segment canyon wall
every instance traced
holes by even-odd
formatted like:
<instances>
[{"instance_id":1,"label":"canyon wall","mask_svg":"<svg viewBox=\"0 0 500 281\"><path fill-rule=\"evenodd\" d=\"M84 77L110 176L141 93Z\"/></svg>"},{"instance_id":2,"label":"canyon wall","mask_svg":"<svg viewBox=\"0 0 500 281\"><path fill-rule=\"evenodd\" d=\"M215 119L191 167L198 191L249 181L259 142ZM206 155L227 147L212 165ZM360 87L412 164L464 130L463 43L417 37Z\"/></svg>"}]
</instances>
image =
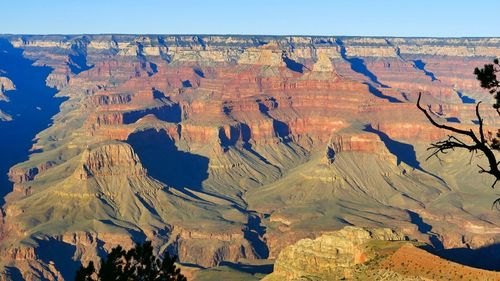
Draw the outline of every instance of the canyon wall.
<instances>
[{"instance_id":1,"label":"canyon wall","mask_svg":"<svg viewBox=\"0 0 500 281\"><path fill-rule=\"evenodd\" d=\"M412 238L443 248L464 247L476 248L497 243L500 238L500 219L490 206L496 195L489 187L494 180L485 175L478 175L473 166L468 166L468 152L454 152L440 161L433 158L426 161L428 143L447 137L446 133L431 126L415 105L419 92L437 120L465 128L475 128L475 102L483 101L482 111L488 128L498 127L498 121L491 107L491 96L480 88L472 70L500 55L500 38L449 38L286 37L258 36L147 36L123 35L41 36L4 35L1 39L37 67L50 69L45 78L45 85L57 90L57 96L65 98L49 127L37 133L28 159L11 167L8 174L11 183L1 187L6 193L0 227L1 265L6 273L15 269L26 280L72 278L72 269L97 259L116 245L132 246L132 241L152 240L157 253L169 252L178 255L181 263L210 267L228 261L276 258L282 249L303 238L313 238L348 225L367 227L389 227ZM18 85L9 82L9 69L0 69L0 111ZM62 253L50 253L45 250L59 244ZM74 262L64 266L58 256Z\"/></svg>"}]
</instances>

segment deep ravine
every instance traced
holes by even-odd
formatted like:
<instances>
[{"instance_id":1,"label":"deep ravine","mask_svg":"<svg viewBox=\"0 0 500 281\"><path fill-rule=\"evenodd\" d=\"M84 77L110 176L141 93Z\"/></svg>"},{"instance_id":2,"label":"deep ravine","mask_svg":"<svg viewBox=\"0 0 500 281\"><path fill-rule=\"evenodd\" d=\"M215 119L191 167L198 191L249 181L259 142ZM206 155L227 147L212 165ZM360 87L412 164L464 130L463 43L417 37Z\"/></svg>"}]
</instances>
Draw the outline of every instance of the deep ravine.
<instances>
[{"instance_id":1,"label":"deep ravine","mask_svg":"<svg viewBox=\"0 0 500 281\"><path fill-rule=\"evenodd\" d=\"M1 76L5 76L12 80L17 89L5 92L10 102L0 101L0 110L12 116L13 121L0 121L0 205L4 204L4 196L12 191L12 185L7 175L10 168L17 163L27 160L36 134L50 126L52 117L59 112L59 106L65 99L55 97L57 90L46 85L46 79L52 70L49 66L33 66L34 61L28 59L23 56L23 49L14 48L7 40L2 39L0 42L0 70L2 70Z\"/></svg>"}]
</instances>

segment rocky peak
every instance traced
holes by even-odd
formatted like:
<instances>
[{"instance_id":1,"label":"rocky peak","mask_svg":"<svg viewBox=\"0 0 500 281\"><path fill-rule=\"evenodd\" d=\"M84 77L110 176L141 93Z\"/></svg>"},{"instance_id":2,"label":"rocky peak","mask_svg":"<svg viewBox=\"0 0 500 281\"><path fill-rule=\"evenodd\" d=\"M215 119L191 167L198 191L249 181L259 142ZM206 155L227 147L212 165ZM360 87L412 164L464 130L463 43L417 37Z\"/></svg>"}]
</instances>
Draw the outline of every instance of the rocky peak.
<instances>
[{"instance_id":1,"label":"rocky peak","mask_svg":"<svg viewBox=\"0 0 500 281\"><path fill-rule=\"evenodd\" d=\"M347 266L370 259L360 245L367 239L387 236L385 231L344 229L338 235L329 232L345 225L385 225L413 234L417 227L405 210L417 210L445 246L486 245L494 243L499 233L476 228L487 221L498 227L498 215L486 205L459 205L444 198L462 198L464 202L491 199L490 189L479 189L476 171L466 172L465 167L440 167L437 163L421 161L427 142L445 137L440 130L433 129L414 105L419 91L429 93L423 101L438 109L443 122L459 120L465 128L475 121L474 103L488 96L479 86L471 70L492 60L488 56L500 50L500 39L372 38L364 37L137 35L34 36L2 35L28 59L52 69L46 81L61 90L57 95L68 97L49 128L36 136L34 149L28 160L11 168L9 175L15 190L6 200L9 205L6 220L12 225L23 221L27 235L57 231L67 235L67 227L60 222L63 216L86 232L97 224L101 235L119 232L132 237L131 226L140 233L159 232L153 235L164 248L175 250L183 262L212 266L223 261L237 262L241 258L265 257L268 248L270 258L276 257L280 250L300 239L328 233L319 245L312 240L289 252L301 252L299 271L313 271L310 261L330 261ZM262 220L256 223L245 217L250 209ZM499 125L485 111L486 125ZM284 253L276 268L286 268L286 257ZM350 267L337 270L325 265L334 274L348 272ZM457 164L470 160L457 155ZM232 237L218 236L221 230L230 233ZM8 230L12 238L25 237ZM184 229L178 236L172 229Z\"/></svg>"},{"instance_id":2,"label":"rocky peak","mask_svg":"<svg viewBox=\"0 0 500 281\"><path fill-rule=\"evenodd\" d=\"M147 174L138 157L129 144L118 142L105 144L93 149L86 149L82 155L81 165L74 174L81 179L85 179L97 176L112 176L121 175L136 176Z\"/></svg>"}]
</instances>

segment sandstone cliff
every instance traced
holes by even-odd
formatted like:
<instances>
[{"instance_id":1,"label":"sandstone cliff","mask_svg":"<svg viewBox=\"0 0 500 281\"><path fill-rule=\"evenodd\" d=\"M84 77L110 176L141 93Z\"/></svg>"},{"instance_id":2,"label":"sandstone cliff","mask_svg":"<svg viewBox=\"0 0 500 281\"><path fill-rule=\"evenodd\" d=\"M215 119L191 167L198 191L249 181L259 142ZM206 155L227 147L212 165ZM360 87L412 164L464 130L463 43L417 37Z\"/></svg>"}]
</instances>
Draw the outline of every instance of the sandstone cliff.
<instances>
[{"instance_id":1,"label":"sandstone cliff","mask_svg":"<svg viewBox=\"0 0 500 281\"><path fill-rule=\"evenodd\" d=\"M304 239L282 250L277 259L274 266L274 273L262 280L307 280L311 278L315 280L338 280L352 277L354 272L354 266L367 262L374 258L374 253L369 253L363 245L372 240L393 241L402 241L405 237L388 229L375 229L371 231L353 227L345 227L342 230L328 234L324 234L316 239Z\"/></svg>"},{"instance_id":2,"label":"sandstone cliff","mask_svg":"<svg viewBox=\"0 0 500 281\"><path fill-rule=\"evenodd\" d=\"M346 227L339 231L325 234L315 239L303 239L292 245L285 248L278 257L275 263L273 273L265 277L262 281L283 280L408 280L499 280L500 273L472 268L457 264L440 258L417 247L405 240L404 236L389 229L364 229L353 227Z\"/></svg>"},{"instance_id":3,"label":"sandstone cliff","mask_svg":"<svg viewBox=\"0 0 500 281\"><path fill-rule=\"evenodd\" d=\"M151 239L158 254L167 251L179 255L180 262L209 267L228 261L276 258L283 249L303 238L314 238L349 225L372 227L386 226L424 242L439 241L439 247L480 247L500 241L500 224L497 213L488 207L494 194L489 188L489 179L460 164L469 161L466 154L452 153L443 164L434 159L426 161L426 144L444 137L443 132L432 127L414 105L418 92L424 92L424 101L441 121L467 128L475 126L474 101L491 102L490 96L479 88L471 70L499 55L500 41L494 38L455 39L408 38L228 36L146 36L124 35L34 36L2 35L30 67L49 68L41 83L58 88L58 96L67 98L47 129L34 136L33 151L25 161L10 167L9 176L13 185L3 207L0 247L8 252L26 253L22 263L10 254L1 266L18 266L22 275L71 278L52 257L35 254L46 245L43 241L59 241L77 262L88 263L118 243L130 244L132 240ZM485 122L491 127L499 126L494 113L484 108Z\"/></svg>"}]
</instances>

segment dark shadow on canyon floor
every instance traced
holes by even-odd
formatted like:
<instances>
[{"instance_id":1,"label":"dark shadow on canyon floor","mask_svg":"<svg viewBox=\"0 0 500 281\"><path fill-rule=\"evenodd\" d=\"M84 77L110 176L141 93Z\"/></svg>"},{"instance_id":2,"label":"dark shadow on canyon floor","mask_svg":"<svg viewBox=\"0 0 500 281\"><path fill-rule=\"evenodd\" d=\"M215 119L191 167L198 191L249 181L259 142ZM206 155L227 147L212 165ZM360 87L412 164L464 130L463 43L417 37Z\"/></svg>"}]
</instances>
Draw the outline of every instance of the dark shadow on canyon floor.
<instances>
[{"instance_id":1,"label":"dark shadow on canyon floor","mask_svg":"<svg viewBox=\"0 0 500 281\"><path fill-rule=\"evenodd\" d=\"M431 78L431 81L435 81L438 80L434 74L426 69L426 63L421 60L415 60L413 61L416 68L424 72L425 75Z\"/></svg>"},{"instance_id":2,"label":"dark shadow on canyon floor","mask_svg":"<svg viewBox=\"0 0 500 281\"><path fill-rule=\"evenodd\" d=\"M259 100L257 100L259 108L259 110L263 115L272 120L273 128L274 131L277 137L281 139L282 142L286 143L290 142L290 129L288 124L273 117L269 114L270 109L269 108L266 104ZM274 108L278 108L279 105L277 101L273 98L270 99L274 105Z\"/></svg>"},{"instance_id":3,"label":"dark shadow on canyon floor","mask_svg":"<svg viewBox=\"0 0 500 281\"><path fill-rule=\"evenodd\" d=\"M500 253L500 244L495 244L481 248L476 249L464 248L459 248L445 249L443 244L436 233L432 233L432 226L424 221L422 217L417 213L407 210L411 222L417 226L419 232L429 235L429 239L432 245L421 247L429 252L447 260L476 268L499 271L500 269L500 256L497 254Z\"/></svg>"},{"instance_id":4,"label":"dark shadow on canyon floor","mask_svg":"<svg viewBox=\"0 0 500 281\"><path fill-rule=\"evenodd\" d=\"M75 51L67 57L69 57L68 63L67 63L72 73L77 74L90 69L94 66L91 66L87 65L87 57L85 53L81 53L77 51Z\"/></svg>"},{"instance_id":5,"label":"dark shadow on canyon floor","mask_svg":"<svg viewBox=\"0 0 500 281\"><path fill-rule=\"evenodd\" d=\"M181 121L181 110L179 104L172 104L174 105L167 106L167 105L159 107L149 108L141 110L127 112L123 114L123 124L130 124L134 123L141 118L151 114L160 120L173 123L177 123ZM152 93L156 96L159 91L155 91Z\"/></svg>"},{"instance_id":6,"label":"dark shadow on canyon floor","mask_svg":"<svg viewBox=\"0 0 500 281\"><path fill-rule=\"evenodd\" d=\"M467 104L475 104L476 102L476 100L467 96L462 92L461 91L457 91L457 93L462 102L462 103Z\"/></svg>"},{"instance_id":7,"label":"dark shadow on canyon floor","mask_svg":"<svg viewBox=\"0 0 500 281\"><path fill-rule=\"evenodd\" d=\"M431 253L436 255L447 260L460 264L468 266L487 270L500 271L500 255L497 254L500 253L500 245L499 243L476 249L464 248L441 249L437 249L430 247L422 247Z\"/></svg>"},{"instance_id":8,"label":"dark shadow on canyon floor","mask_svg":"<svg viewBox=\"0 0 500 281\"><path fill-rule=\"evenodd\" d=\"M289 69L295 72L301 73L305 72L304 71L305 66L303 64L299 63L292 59L291 59L287 56L283 56L283 59L288 69Z\"/></svg>"},{"instance_id":9,"label":"dark shadow on canyon floor","mask_svg":"<svg viewBox=\"0 0 500 281\"><path fill-rule=\"evenodd\" d=\"M263 238L266 232L266 227L261 225L261 221L260 217L250 215L248 218L247 228L244 231L244 238L250 242L254 250L256 255L260 258L265 259L269 257L269 249L265 242L261 239Z\"/></svg>"},{"instance_id":10,"label":"dark shadow on canyon floor","mask_svg":"<svg viewBox=\"0 0 500 281\"><path fill-rule=\"evenodd\" d=\"M424 222L420 215L416 213L411 211L407 211L410 217L411 222L416 225L419 232L424 234L427 233L432 230L432 226Z\"/></svg>"},{"instance_id":11,"label":"dark shadow on canyon floor","mask_svg":"<svg viewBox=\"0 0 500 281\"><path fill-rule=\"evenodd\" d=\"M444 249L443 243L439 239L436 234L432 232L432 226L429 224L425 223L421 216L419 214L409 210L407 210L407 212L410 218L410 222L416 225L418 230L420 233L429 235L429 239L432 245L434 250L440 250Z\"/></svg>"},{"instance_id":12,"label":"dark shadow on canyon floor","mask_svg":"<svg viewBox=\"0 0 500 281\"><path fill-rule=\"evenodd\" d=\"M449 117L445 119L447 120L445 121L452 123L462 123L459 121L461 120L456 117Z\"/></svg>"},{"instance_id":13,"label":"dark shadow on canyon floor","mask_svg":"<svg viewBox=\"0 0 500 281\"><path fill-rule=\"evenodd\" d=\"M0 166L0 205L3 205L4 201L3 197L8 193L12 191L12 184L9 180L7 174L10 168L14 165L28 159L29 151L33 144L33 139L37 133L45 129L50 125L52 116L59 112L59 106L66 99L60 98L53 98L57 90L46 85L46 79L52 70L50 67L42 66L33 66L34 61L24 58L22 49L14 48L6 39L0 39L0 69L5 72L2 76L5 76L12 80L17 90L9 91L6 94L10 100L9 102L0 102L0 109L13 117L13 121L5 122L0 121L0 153L1 157Z\"/></svg>"},{"instance_id":14,"label":"dark shadow on canyon floor","mask_svg":"<svg viewBox=\"0 0 500 281\"><path fill-rule=\"evenodd\" d=\"M406 164L415 169L422 170L420 163L417 159L415 150L413 146L409 144L404 143L391 139L388 135L381 131L375 129L370 125L365 127L364 131L368 132L373 133L379 136L381 140L386 146L389 151L390 152L397 157L397 162L398 166L401 162L407 163Z\"/></svg>"},{"instance_id":15,"label":"dark shadow on canyon floor","mask_svg":"<svg viewBox=\"0 0 500 281\"><path fill-rule=\"evenodd\" d=\"M273 264L253 265L244 264L240 263L236 263L224 261L219 264L219 266L226 266L230 268L232 268L238 271L247 273L252 274L271 274L273 271Z\"/></svg>"},{"instance_id":16,"label":"dark shadow on canyon floor","mask_svg":"<svg viewBox=\"0 0 500 281\"><path fill-rule=\"evenodd\" d=\"M38 240L39 247L35 249L37 257L47 264L51 262L55 264L57 269L61 274L65 280L74 280L75 275L77 271L81 265L81 262L73 259L76 251L76 246L68 244L64 242L58 240L52 239L47 240Z\"/></svg>"},{"instance_id":17,"label":"dark shadow on canyon floor","mask_svg":"<svg viewBox=\"0 0 500 281\"><path fill-rule=\"evenodd\" d=\"M187 187L196 190L201 190L203 181L208 178L208 167L209 159L205 157L187 152L178 150L174 141L169 136L165 130L147 129L147 130L136 132L130 135L127 141L133 148L138 155L143 165L147 170L149 175L158 180L170 186L181 190Z\"/></svg>"},{"instance_id":18,"label":"dark shadow on canyon floor","mask_svg":"<svg viewBox=\"0 0 500 281\"><path fill-rule=\"evenodd\" d=\"M371 82L376 84L384 88L388 88L388 86L383 84L379 81L377 76L367 68L365 61L363 59L354 57L350 57L347 55L347 51L342 40L338 39L337 38L336 42L340 48L340 53L341 57L351 65L351 69L356 72L361 74L369 79Z\"/></svg>"},{"instance_id":19,"label":"dark shadow on canyon floor","mask_svg":"<svg viewBox=\"0 0 500 281\"><path fill-rule=\"evenodd\" d=\"M389 86L384 84L379 81L377 76L372 72L368 68L364 60L360 58L354 57L349 57L343 42L339 39L335 40L340 48L340 53L342 58L349 63L353 71L362 75L367 78L370 82L364 82L363 84L367 85L370 93L379 98L385 99L392 103L400 103L401 101L394 97L385 95L379 90L376 88L390 88Z\"/></svg>"},{"instance_id":20,"label":"dark shadow on canyon floor","mask_svg":"<svg viewBox=\"0 0 500 281\"><path fill-rule=\"evenodd\" d=\"M409 144L401 142L391 139L388 135L381 131L374 128L370 125L365 127L364 131L373 133L378 135L381 140L385 145L391 154L397 157L397 164L399 165L403 162L412 168L420 171L438 180L442 183L446 185L445 181L437 175L427 171L422 168L420 163L417 158L415 150L413 146Z\"/></svg>"},{"instance_id":21,"label":"dark shadow on canyon floor","mask_svg":"<svg viewBox=\"0 0 500 281\"><path fill-rule=\"evenodd\" d=\"M25 279L23 278L21 273L19 269L14 267L6 267L6 276L7 280L18 281L25 281Z\"/></svg>"},{"instance_id":22,"label":"dark shadow on canyon floor","mask_svg":"<svg viewBox=\"0 0 500 281\"><path fill-rule=\"evenodd\" d=\"M382 92L372 85L368 83L363 83L368 86L368 89L371 94L379 98L385 99L392 103L400 103L402 102L398 99L391 96L384 95Z\"/></svg>"}]
</instances>

